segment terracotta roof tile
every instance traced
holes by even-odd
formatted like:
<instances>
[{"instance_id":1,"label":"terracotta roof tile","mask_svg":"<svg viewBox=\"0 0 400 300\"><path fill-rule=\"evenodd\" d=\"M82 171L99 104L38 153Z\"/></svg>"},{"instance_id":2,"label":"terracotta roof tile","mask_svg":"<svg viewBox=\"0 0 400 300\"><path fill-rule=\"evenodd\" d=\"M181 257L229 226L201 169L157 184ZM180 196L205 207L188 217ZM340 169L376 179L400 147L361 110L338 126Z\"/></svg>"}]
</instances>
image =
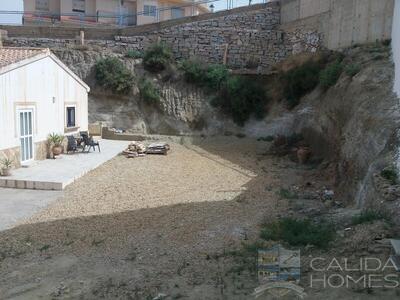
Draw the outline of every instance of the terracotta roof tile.
<instances>
[{"instance_id":1,"label":"terracotta roof tile","mask_svg":"<svg viewBox=\"0 0 400 300\"><path fill-rule=\"evenodd\" d=\"M11 48L3 47L5 48L0 48L0 68L16 63L35 56L39 54L45 53L49 50L47 49L31 48Z\"/></svg>"}]
</instances>

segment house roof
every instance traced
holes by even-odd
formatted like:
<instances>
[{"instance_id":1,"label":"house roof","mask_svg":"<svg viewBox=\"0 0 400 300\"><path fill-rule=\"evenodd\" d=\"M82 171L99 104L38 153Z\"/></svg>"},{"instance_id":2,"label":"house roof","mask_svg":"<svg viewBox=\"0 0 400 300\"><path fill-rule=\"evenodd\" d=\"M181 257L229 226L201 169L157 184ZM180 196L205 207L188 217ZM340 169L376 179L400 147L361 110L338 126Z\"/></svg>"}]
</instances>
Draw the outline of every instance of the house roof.
<instances>
[{"instance_id":1,"label":"house roof","mask_svg":"<svg viewBox=\"0 0 400 300\"><path fill-rule=\"evenodd\" d=\"M0 75L34 62L40 60L44 58L49 57L70 75L89 92L90 91L90 87L62 62L47 48L27 48L5 47L0 47Z\"/></svg>"}]
</instances>

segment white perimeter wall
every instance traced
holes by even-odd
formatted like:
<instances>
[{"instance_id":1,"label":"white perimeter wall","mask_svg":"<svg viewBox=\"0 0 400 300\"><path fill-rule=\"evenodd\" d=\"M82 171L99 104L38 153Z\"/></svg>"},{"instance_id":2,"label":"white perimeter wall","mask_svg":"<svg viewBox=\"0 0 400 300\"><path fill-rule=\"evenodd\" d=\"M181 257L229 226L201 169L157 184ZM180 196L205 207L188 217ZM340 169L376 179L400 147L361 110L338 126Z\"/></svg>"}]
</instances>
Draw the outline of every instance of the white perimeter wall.
<instances>
[{"instance_id":1,"label":"white perimeter wall","mask_svg":"<svg viewBox=\"0 0 400 300\"><path fill-rule=\"evenodd\" d=\"M398 96L400 97L400 0L395 0L395 8L393 22L392 38L392 42L393 56L395 64L395 80L394 89Z\"/></svg>"},{"instance_id":2,"label":"white perimeter wall","mask_svg":"<svg viewBox=\"0 0 400 300\"><path fill-rule=\"evenodd\" d=\"M79 130L87 130L88 126L88 105L86 89L49 57L40 60L11 71L0 76L0 150L16 147L20 146L17 113L17 108L32 108L35 110L34 115L34 143L45 141L49 133L55 132L64 134L65 124L65 104L76 104L76 120L77 126L81 126ZM55 97L55 103L53 103L53 97Z\"/></svg>"},{"instance_id":3,"label":"white perimeter wall","mask_svg":"<svg viewBox=\"0 0 400 300\"><path fill-rule=\"evenodd\" d=\"M24 8L23 0L0 0L0 11L17 11L21 12L25 9ZM0 24L11 25L22 25L22 13L21 15L13 14L8 14L0 13Z\"/></svg>"}]
</instances>

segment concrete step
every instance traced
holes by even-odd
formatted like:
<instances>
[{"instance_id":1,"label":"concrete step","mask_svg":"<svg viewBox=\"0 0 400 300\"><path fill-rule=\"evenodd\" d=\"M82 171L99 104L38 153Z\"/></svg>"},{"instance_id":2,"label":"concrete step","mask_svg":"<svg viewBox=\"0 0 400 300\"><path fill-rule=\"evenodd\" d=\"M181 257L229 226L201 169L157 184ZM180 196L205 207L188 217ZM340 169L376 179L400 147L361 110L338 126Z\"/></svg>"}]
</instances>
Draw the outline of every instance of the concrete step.
<instances>
[{"instance_id":1,"label":"concrete step","mask_svg":"<svg viewBox=\"0 0 400 300\"><path fill-rule=\"evenodd\" d=\"M66 187L65 186L63 182L47 182L43 181L23 180L0 178L0 187L7 188L27 189L42 190L53 190L58 191L62 190Z\"/></svg>"}]
</instances>

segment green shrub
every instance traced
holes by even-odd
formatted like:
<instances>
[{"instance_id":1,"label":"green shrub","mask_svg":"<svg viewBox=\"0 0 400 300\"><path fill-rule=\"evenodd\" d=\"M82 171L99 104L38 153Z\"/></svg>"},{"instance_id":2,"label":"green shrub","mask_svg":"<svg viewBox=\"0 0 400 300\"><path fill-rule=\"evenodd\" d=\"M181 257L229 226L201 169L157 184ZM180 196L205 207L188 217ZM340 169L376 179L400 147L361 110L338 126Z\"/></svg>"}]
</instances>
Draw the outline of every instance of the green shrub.
<instances>
[{"instance_id":1,"label":"green shrub","mask_svg":"<svg viewBox=\"0 0 400 300\"><path fill-rule=\"evenodd\" d=\"M95 77L98 84L104 87L112 90L113 92L123 94L127 94L131 89L134 77L130 70L125 67L121 61L116 58L107 57L109 58L101 59L95 64Z\"/></svg>"},{"instance_id":2,"label":"green shrub","mask_svg":"<svg viewBox=\"0 0 400 300\"><path fill-rule=\"evenodd\" d=\"M164 70L172 61L173 57L171 49L165 44L161 42L159 42L150 46L144 53L143 62L145 69L150 70L148 71L156 72Z\"/></svg>"},{"instance_id":3,"label":"green shrub","mask_svg":"<svg viewBox=\"0 0 400 300\"><path fill-rule=\"evenodd\" d=\"M392 185L396 185L398 182L398 174L396 170L389 168L381 171L381 173L380 173L382 177L389 181Z\"/></svg>"},{"instance_id":4,"label":"green shrub","mask_svg":"<svg viewBox=\"0 0 400 300\"><path fill-rule=\"evenodd\" d=\"M352 220L352 224L355 225L367 223L372 223L375 221L380 220L384 220L388 221L389 219L386 215L381 212L369 209L362 212L358 215L353 217Z\"/></svg>"},{"instance_id":5,"label":"green shrub","mask_svg":"<svg viewBox=\"0 0 400 300\"><path fill-rule=\"evenodd\" d=\"M128 58L136 59L143 58L144 56L143 52L133 49L127 51L126 56Z\"/></svg>"},{"instance_id":6,"label":"green shrub","mask_svg":"<svg viewBox=\"0 0 400 300\"><path fill-rule=\"evenodd\" d=\"M260 137L256 140L259 141L272 142L274 140L274 136L270 135L264 137Z\"/></svg>"},{"instance_id":7,"label":"green shrub","mask_svg":"<svg viewBox=\"0 0 400 300\"><path fill-rule=\"evenodd\" d=\"M152 81L144 77L139 80L138 85L139 90L141 98L148 104L151 105L158 104L160 100L160 95L158 90L155 86Z\"/></svg>"},{"instance_id":8,"label":"green shrub","mask_svg":"<svg viewBox=\"0 0 400 300\"><path fill-rule=\"evenodd\" d=\"M298 194L288 189L282 188L278 191L277 195L278 194L282 199L298 199Z\"/></svg>"},{"instance_id":9,"label":"green shrub","mask_svg":"<svg viewBox=\"0 0 400 300\"><path fill-rule=\"evenodd\" d=\"M225 65L221 65L215 64L207 66L205 63L195 59L191 59L181 62L180 68L184 73L185 80L190 83L196 84L202 86L206 86L211 89L218 91L226 82L228 78L229 74L228 70Z\"/></svg>"},{"instance_id":10,"label":"green shrub","mask_svg":"<svg viewBox=\"0 0 400 300\"><path fill-rule=\"evenodd\" d=\"M340 76L342 72L343 68L342 64L339 59L329 64L328 65L320 74L320 82L321 86L325 89L327 89L332 86L335 85Z\"/></svg>"},{"instance_id":11,"label":"green shrub","mask_svg":"<svg viewBox=\"0 0 400 300\"><path fill-rule=\"evenodd\" d=\"M291 246L300 246L313 245L320 248L326 248L335 236L335 231L333 225L328 223L314 224L309 219L299 220L291 218L284 218L284 219L264 225L260 235L262 239L268 240L281 241L285 242Z\"/></svg>"},{"instance_id":12,"label":"green shrub","mask_svg":"<svg viewBox=\"0 0 400 300\"><path fill-rule=\"evenodd\" d=\"M353 77L360 72L361 68L362 67L358 64L350 64L345 67L345 71L348 76Z\"/></svg>"},{"instance_id":13,"label":"green shrub","mask_svg":"<svg viewBox=\"0 0 400 300\"><path fill-rule=\"evenodd\" d=\"M307 94L307 93L311 91L318 85L319 81L319 75L322 67L320 63L313 61L309 60L303 64L283 74L281 79L283 82L283 93L288 103L290 109L299 104L300 98Z\"/></svg>"},{"instance_id":14,"label":"green shrub","mask_svg":"<svg viewBox=\"0 0 400 300\"><path fill-rule=\"evenodd\" d=\"M212 89L219 90L227 80L229 75L229 72L226 66L224 65L213 64L213 65L208 66L206 73L204 78L206 86L207 86Z\"/></svg>"},{"instance_id":15,"label":"green shrub","mask_svg":"<svg viewBox=\"0 0 400 300\"><path fill-rule=\"evenodd\" d=\"M264 106L265 106L266 95L265 91L261 85L255 81L244 77L236 76L230 76L218 94L212 99L211 103L213 106L221 108L224 112L232 116L234 122L242 127L252 114L257 118L262 118L265 112Z\"/></svg>"},{"instance_id":16,"label":"green shrub","mask_svg":"<svg viewBox=\"0 0 400 300\"><path fill-rule=\"evenodd\" d=\"M179 67L184 73L184 77L187 82L190 83L201 85L204 83L206 76L206 68L204 63L198 60L192 59L188 59L190 60L185 60L181 63Z\"/></svg>"}]
</instances>

